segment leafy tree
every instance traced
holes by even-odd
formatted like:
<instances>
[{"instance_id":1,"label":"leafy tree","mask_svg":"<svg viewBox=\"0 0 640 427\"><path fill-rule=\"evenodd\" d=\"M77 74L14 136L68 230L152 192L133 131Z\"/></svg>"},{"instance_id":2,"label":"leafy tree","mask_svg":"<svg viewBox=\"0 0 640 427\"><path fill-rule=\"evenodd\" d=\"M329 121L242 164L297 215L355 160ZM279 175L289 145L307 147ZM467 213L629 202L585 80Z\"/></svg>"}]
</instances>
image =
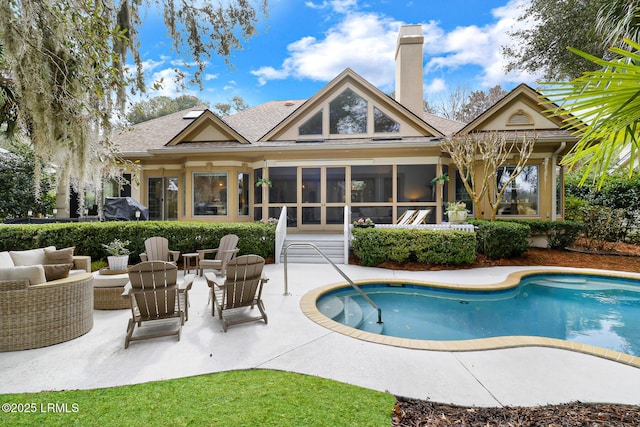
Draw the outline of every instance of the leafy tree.
<instances>
[{"instance_id":1,"label":"leafy tree","mask_svg":"<svg viewBox=\"0 0 640 427\"><path fill-rule=\"evenodd\" d=\"M486 196L492 211L490 220L494 220L504 193L524 170L533 150L536 139L524 135L521 141L508 139L504 133L498 132L489 133L476 133L454 136L443 140L440 145L443 151L449 154L457 169L466 190L473 203L477 213L482 212L481 201ZM499 189L496 175L499 168L508 163L514 167ZM512 154L515 154L515 159L511 160ZM478 162L477 158L481 158L483 162Z\"/></svg>"},{"instance_id":2,"label":"leafy tree","mask_svg":"<svg viewBox=\"0 0 640 427\"><path fill-rule=\"evenodd\" d=\"M213 111L219 115L224 117L229 115L233 112L241 112L251 107L244 102L242 98L238 96L234 96L228 103L215 103Z\"/></svg>"},{"instance_id":3,"label":"leafy tree","mask_svg":"<svg viewBox=\"0 0 640 427\"><path fill-rule=\"evenodd\" d=\"M553 110L556 115L572 114L566 120L568 129L579 132L581 137L568 156L564 157L563 162L571 167L581 166L583 171L581 183L585 183L590 177L597 180L599 188L605 182L610 170L621 157L628 156L629 177L634 172L640 151L640 64L639 43L624 39L633 52L617 47L610 48L611 52L619 56L615 59L604 60L570 47L571 51L599 66L598 70L587 72L580 77L568 82L548 83L543 91L550 101L555 101L559 106Z\"/></svg>"},{"instance_id":4,"label":"leafy tree","mask_svg":"<svg viewBox=\"0 0 640 427\"><path fill-rule=\"evenodd\" d=\"M141 23L140 11L146 7L161 6L167 31L173 41L173 49L180 54L184 51L196 66L193 81L200 84L204 68L214 54L223 57L227 63L231 50L241 48L241 42L254 34L259 15L266 13L267 0L232 0L221 2L199 2L196 7L190 2L175 2L171 0L106 0L98 2L91 0L6 0L0 2L0 15L3 19L0 28L0 42L15 91L15 99L19 110L20 128L33 142L36 164L54 163L61 168L61 176L81 183L100 180L95 174L104 172L104 168L94 166L118 158L109 140L112 116L116 108L123 112L128 88L133 92L145 90L137 29ZM125 63L130 53L137 69L132 75L125 72ZM64 183L58 188L69 188Z\"/></svg>"},{"instance_id":5,"label":"leafy tree","mask_svg":"<svg viewBox=\"0 0 640 427\"><path fill-rule=\"evenodd\" d=\"M135 124L139 123L180 111L199 105L207 103L194 96L185 95L175 98L171 98L164 96L159 96L133 104L130 111L126 116L127 120L130 124Z\"/></svg>"},{"instance_id":6,"label":"leafy tree","mask_svg":"<svg viewBox=\"0 0 640 427\"><path fill-rule=\"evenodd\" d=\"M629 3L628 0L531 0L517 20L523 23L534 23L532 27L526 24L523 29L515 29L509 33L512 39L512 44L502 46L503 53L508 59L506 71L521 70L541 74L548 80L559 80L576 78L584 71L593 71L598 67L584 58L570 53L566 48L572 46L600 58L604 57L608 45L608 35L600 32L598 28L604 29L606 25L597 26L599 15L604 20L615 6L619 4ZM601 6L605 6L607 12L600 13Z\"/></svg>"},{"instance_id":7,"label":"leafy tree","mask_svg":"<svg viewBox=\"0 0 640 427\"><path fill-rule=\"evenodd\" d=\"M14 152L0 152L0 181L2 185L0 189L0 219L4 220L26 216L29 209L35 213L44 213L51 212L54 206L54 198L51 193L53 186L53 178L42 169L41 173L40 188L41 197L36 198L33 190L34 184L34 178L35 162L33 150L27 144L13 143L10 148Z\"/></svg>"}]
</instances>

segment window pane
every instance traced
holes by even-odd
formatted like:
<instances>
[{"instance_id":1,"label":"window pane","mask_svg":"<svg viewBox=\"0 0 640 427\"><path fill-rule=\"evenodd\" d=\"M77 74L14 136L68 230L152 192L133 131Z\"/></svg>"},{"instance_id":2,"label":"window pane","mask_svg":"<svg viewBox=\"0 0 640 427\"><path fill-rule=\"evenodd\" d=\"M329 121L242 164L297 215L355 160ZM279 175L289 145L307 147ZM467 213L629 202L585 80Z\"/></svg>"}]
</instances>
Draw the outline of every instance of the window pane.
<instances>
[{"instance_id":1,"label":"window pane","mask_svg":"<svg viewBox=\"0 0 640 427\"><path fill-rule=\"evenodd\" d=\"M321 224L321 207L302 207L302 224L306 225L313 224Z\"/></svg>"},{"instance_id":2,"label":"window pane","mask_svg":"<svg viewBox=\"0 0 640 427\"><path fill-rule=\"evenodd\" d=\"M397 165L397 198L399 202L416 202L435 201L437 185L431 184L431 180L435 177L436 165Z\"/></svg>"},{"instance_id":3,"label":"window pane","mask_svg":"<svg viewBox=\"0 0 640 427\"><path fill-rule=\"evenodd\" d=\"M379 166L352 166L351 171L352 179L351 184L352 202L392 202L392 166L388 165L381 165Z\"/></svg>"},{"instance_id":4,"label":"window pane","mask_svg":"<svg viewBox=\"0 0 640 427\"><path fill-rule=\"evenodd\" d=\"M322 130L322 121L323 111L322 109L316 113L308 120L299 127L299 135L322 135L323 131Z\"/></svg>"},{"instance_id":5,"label":"window pane","mask_svg":"<svg viewBox=\"0 0 640 427\"><path fill-rule=\"evenodd\" d=\"M342 224L344 219L344 207L326 207L326 224Z\"/></svg>"},{"instance_id":6,"label":"window pane","mask_svg":"<svg viewBox=\"0 0 640 427\"><path fill-rule=\"evenodd\" d=\"M222 216L227 215L227 173L218 172L216 173L194 173L194 205L193 210L195 216Z\"/></svg>"},{"instance_id":7,"label":"window pane","mask_svg":"<svg viewBox=\"0 0 640 427\"><path fill-rule=\"evenodd\" d=\"M564 216L563 197L564 190L563 169L561 166L556 166L556 215L560 216Z\"/></svg>"},{"instance_id":8,"label":"window pane","mask_svg":"<svg viewBox=\"0 0 640 427\"><path fill-rule=\"evenodd\" d=\"M249 216L249 192L250 182L248 173L238 173L238 216Z\"/></svg>"},{"instance_id":9,"label":"window pane","mask_svg":"<svg viewBox=\"0 0 640 427\"><path fill-rule=\"evenodd\" d=\"M503 197L498 210L498 215L527 215L529 216L538 214L538 166L526 166L521 174L512 182L504 193ZM497 173L498 189L501 190L506 183L514 169L513 167L506 166L498 169Z\"/></svg>"},{"instance_id":10,"label":"window pane","mask_svg":"<svg viewBox=\"0 0 640 427\"><path fill-rule=\"evenodd\" d=\"M341 167L335 168L326 168L327 184L327 188L326 203L345 203L345 168Z\"/></svg>"},{"instance_id":11,"label":"window pane","mask_svg":"<svg viewBox=\"0 0 640 427\"><path fill-rule=\"evenodd\" d=\"M297 227L297 207L287 206L287 227ZM281 211L282 211L282 207L269 207L268 211L271 218L279 219Z\"/></svg>"},{"instance_id":12,"label":"window pane","mask_svg":"<svg viewBox=\"0 0 640 427\"><path fill-rule=\"evenodd\" d=\"M330 134L361 134L367 132L367 101L349 89L345 89L337 98L330 102L329 110L330 122Z\"/></svg>"},{"instance_id":13,"label":"window pane","mask_svg":"<svg viewBox=\"0 0 640 427\"><path fill-rule=\"evenodd\" d=\"M319 168L304 168L302 171L302 203L320 203L320 176L321 172Z\"/></svg>"},{"instance_id":14,"label":"window pane","mask_svg":"<svg viewBox=\"0 0 640 427\"><path fill-rule=\"evenodd\" d=\"M392 210L391 206L364 206L362 207L353 207L351 215L352 217L352 221L356 221L360 218L367 219L367 218L371 219L374 223L379 224L392 224Z\"/></svg>"},{"instance_id":15,"label":"window pane","mask_svg":"<svg viewBox=\"0 0 640 427\"><path fill-rule=\"evenodd\" d=\"M269 169L269 177L272 183L272 186L269 190L269 203L296 203L297 193L297 167L274 167Z\"/></svg>"},{"instance_id":16,"label":"window pane","mask_svg":"<svg viewBox=\"0 0 640 427\"><path fill-rule=\"evenodd\" d=\"M473 213L474 207L472 200L465 187L462 179L458 171L456 171L455 176L455 197L454 201L458 202L461 201L466 204L466 208L469 212Z\"/></svg>"},{"instance_id":17,"label":"window pane","mask_svg":"<svg viewBox=\"0 0 640 427\"><path fill-rule=\"evenodd\" d=\"M398 133L400 129L400 125L380 110L374 106L374 133Z\"/></svg>"},{"instance_id":18,"label":"window pane","mask_svg":"<svg viewBox=\"0 0 640 427\"><path fill-rule=\"evenodd\" d=\"M261 204L262 202L262 187L258 187L255 185L263 176L263 171L260 167L260 169L254 169L254 202L256 204Z\"/></svg>"}]
</instances>

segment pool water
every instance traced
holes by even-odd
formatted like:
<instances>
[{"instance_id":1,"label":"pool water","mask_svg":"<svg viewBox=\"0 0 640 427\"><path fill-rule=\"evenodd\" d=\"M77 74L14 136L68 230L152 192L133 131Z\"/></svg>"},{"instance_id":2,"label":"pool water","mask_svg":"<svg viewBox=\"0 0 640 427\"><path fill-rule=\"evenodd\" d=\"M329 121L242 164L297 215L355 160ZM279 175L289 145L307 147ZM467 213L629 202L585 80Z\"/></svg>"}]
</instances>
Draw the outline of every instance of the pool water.
<instances>
[{"instance_id":1,"label":"pool water","mask_svg":"<svg viewBox=\"0 0 640 427\"><path fill-rule=\"evenodd\" d=\"M383 325L377 324L377 312L351 287L337 289L321 296L316 303L317 308L328 317L352 327L366 331L396 337L423 340L464 340L505 336L530 336L549 337L593 345L640 357L640 280L581 275L545 274L528 276L515 288L498 291L464 291L408 284L368 284L359 286L382 310Z\"/></svg>"}]
</instances>

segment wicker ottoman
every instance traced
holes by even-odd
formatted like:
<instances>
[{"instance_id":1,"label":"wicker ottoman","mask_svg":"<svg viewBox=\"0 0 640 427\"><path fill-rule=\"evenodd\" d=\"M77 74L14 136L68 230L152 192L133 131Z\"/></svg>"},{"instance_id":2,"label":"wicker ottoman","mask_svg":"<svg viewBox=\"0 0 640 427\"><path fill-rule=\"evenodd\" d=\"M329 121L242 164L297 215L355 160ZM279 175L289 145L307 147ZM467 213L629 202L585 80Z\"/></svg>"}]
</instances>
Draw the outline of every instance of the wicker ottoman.
<instances>
[{"instance_id":1,"label":"wicker ottoman","mask_svg":"<svg viewBox=\"0 0 640 427\"><path fill-rule=\"evenodd\" d=\"M130 281L127 273L117 274L110 274L106 269L93 273L94 309L107 310L122 309L126 309L130 308L129 298L121 296L124 290L124 286Z\"/></svg>"}]
</instances>

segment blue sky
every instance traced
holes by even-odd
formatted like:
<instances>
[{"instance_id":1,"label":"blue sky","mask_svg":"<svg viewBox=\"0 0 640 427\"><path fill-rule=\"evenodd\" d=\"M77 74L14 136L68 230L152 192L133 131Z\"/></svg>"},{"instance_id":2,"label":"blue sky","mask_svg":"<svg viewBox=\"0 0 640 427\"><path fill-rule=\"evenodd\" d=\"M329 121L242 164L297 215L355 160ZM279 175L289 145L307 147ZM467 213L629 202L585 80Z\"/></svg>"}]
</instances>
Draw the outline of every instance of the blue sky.
<instances>
[{"instance_id":1,"label":"blue sky","mask_svg":"<svg viewBox=\"0 0 640 427\"><path fill-rule=\"evenodd\" d=\"M346 68L351 68L386 93L394 90L395 69L394 55L398 29L402 24L422 24L425 37L424 58L424 81L425 99L436 104L459 86L471 90L486 89L499 84L507 90L522 82L535 85L536 77L525 73L506 74L503 69L504 60L501 55L500 46L510 41L506 31L513 29L525 0L269 0L269 17L260 21L257 35L245 42L243 50L232 52L232 69L220 58L213 58L207 69L203 91L194 85L182 90L172 81L176 67L190 75L190 71L180 64L190 61L169 49L170 43L164 36L166 32L160 18L151 11L142 16L143 24L140 34L141 52L148 84L164 77L163 89L148 96L191 94L211 103L228 102L233 96L240 96L252 107L271 100L305 99L310 97Z\"/></svg>"}]
</instances>

